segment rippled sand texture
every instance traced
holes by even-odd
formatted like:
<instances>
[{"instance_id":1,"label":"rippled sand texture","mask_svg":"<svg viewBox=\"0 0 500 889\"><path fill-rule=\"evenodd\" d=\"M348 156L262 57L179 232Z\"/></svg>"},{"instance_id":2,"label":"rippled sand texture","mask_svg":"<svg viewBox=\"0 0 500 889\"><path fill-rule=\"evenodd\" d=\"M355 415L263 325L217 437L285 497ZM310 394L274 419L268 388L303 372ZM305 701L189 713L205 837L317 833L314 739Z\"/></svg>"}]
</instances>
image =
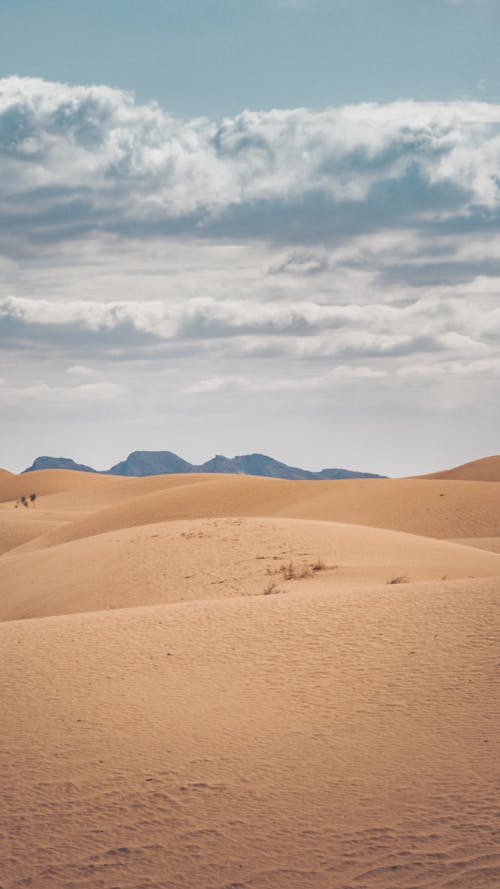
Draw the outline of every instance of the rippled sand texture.
<instances>
[{"instance_id":1,"label":"rippled sand texture","mask_svg":"<svg viewBox=\"0 0 500 889\"><path fill-rule=\"evenodd\" d=\"M60 472L33 473L30 478L0 475L0 649L2 653L0 757L0 888L85 889L303 889L480 889L500 886L498 735L498 600L500 589L500 484L493 479L478 482L476 464L471 478L300 482L202 476L119 479ZM34 511L14 509L13 499L34 489L39 495Z\"/></svg>"}]
</instances>

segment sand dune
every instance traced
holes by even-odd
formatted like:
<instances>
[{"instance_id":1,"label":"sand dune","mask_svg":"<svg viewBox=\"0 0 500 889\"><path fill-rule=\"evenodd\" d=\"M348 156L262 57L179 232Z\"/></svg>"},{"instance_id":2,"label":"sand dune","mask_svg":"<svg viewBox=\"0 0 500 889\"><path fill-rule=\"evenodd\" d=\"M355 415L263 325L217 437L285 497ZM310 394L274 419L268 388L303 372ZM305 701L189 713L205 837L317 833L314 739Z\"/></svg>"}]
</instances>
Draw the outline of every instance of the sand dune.
<instances>
[{"instance_id":1,"label":"sand dune","mask_svg":"<svg viewBox=\"0 0 500 889\"><path fill-rule=\"evenodd\" d=\"M0 628L1 649L3 798L0 832L7 839L0 868L5 887L135 889L139 887L273 889L389 889L494 889L500 882L500 856L494 831L498 800L498 735L495 731L495 655L491 634L498 583L475 580L341 593L314 592L209 601L3 624Z\"/></svg>"},{"instance_id":2,"label":"sand dune","mask_svg":"<svg viewBox=\"0 0 500 889\"><path fill-rule=\"evenodd\" d=\"M244 477L198 475L127 479L46 470L26 477L0 476L0 620L2 732L0 746L0 889L392 889L495 889L500 883L498 843L499 747L495 629L500 588L500 486L495 481L454 478L295 482ZM34 490L38 495L35 509L15 509L13 500Z\"/></svg>"},{"instance_id":3,"label":"sand dune","mask_svg":"<svg viewBox=\"0 0 500 889\"><path fill-rule=\"evenodd\" d=\"M309 591L325 588L334 597L341 589L401 581L500 575L500 555L478 549L401 533L352 525L289 519L232 519L176 521L126 529L76 541L29 553L14 553L10 559L0 560L0 620L6 620L228 596L261 595L265 592L287 593L296 586Z\"/></svg>"},{"instance_id":4,"label":"sand dune","mask_svg":"<svg viewBox=\"0 0 500 889\"><path fill-rule=\"evenodd\" d=\"M437 479L453 479L460 480L481 481L500 482L500 455L496 455L466 463L451 469L420 476L420 478Z\"/></svg>"},{"instance_id":5,"label":"sand dune","mask_svg":"<svg viewBox=\"0 0 500 889\"><path fill-rule=\"evenodd\" d=\"M44 470L17 475L8 474L5 478L0 476L0 502L13 501L24 495L28 496L35 491L39 496L68 491L72 492L83 491L100 490L118 485L124 480L112 477L89 474L75 471L49 470Z\"/></svg>"},{"instance_id":6,"label":"sand dune","mask_svg":"<svg viewBox=\"0 0 500 889\"><path fill-rule=\"evenodd\" d=\"M178 486L187 487L198 484L200 479L208 484L228 477L223 475L166 475L142 478L127 478L97 475L67 470L42 470L19 476L13 476L5 481L0 480L0 504L13 503L23 495L29 496L32 491L37 492L37 508L59 512L68 511L75 515L79 512L92 512L100 508L120 504L136 497L171 489Z\"/></svg>"},{"instance_id":7,"label":"sand dune","mask_svg":"<svg viewBox=\"0 0 500 889\"><path fill-rule=\"evenodd\" d=\"M74 517L80 520L43 539L38 545L50 545L114 530L162 521L209 517L238 516L270 516L355 523L441 538L500 537L500 487L495 483L449 480L446 484L436 479L353 479L337 481L289 481L257 477L202 474L162 476L141 479L108 477L68 471L48 470L29 474L38 495L37 506L54 520ZM13 501L26 487L23 475L0 483L0 502Z\"/></svg>"},{"instance_id":8,"label":"sand dune","mask_svg":"<svg viewBox=\"0 0 500 889\"><path fill-rule=\"evenodd\" d=\"M133 487L111 489L105 492L108 504L72 524L27 544L27 549L53 545L124 528L166 521L234 516L267 516L343 522L367 525L438 538L500 537L500 486L494 483L453 481L446 482L410 479L401 480L385 479L298 482L240 476L209 476L199 475L183 483L184 476L172 476L168 485L161 481L147 480L153 490L148 494L141 493L143 480L132 480ZM41 497L40 508L45 505Z\"/></svg>"}]
</instances>

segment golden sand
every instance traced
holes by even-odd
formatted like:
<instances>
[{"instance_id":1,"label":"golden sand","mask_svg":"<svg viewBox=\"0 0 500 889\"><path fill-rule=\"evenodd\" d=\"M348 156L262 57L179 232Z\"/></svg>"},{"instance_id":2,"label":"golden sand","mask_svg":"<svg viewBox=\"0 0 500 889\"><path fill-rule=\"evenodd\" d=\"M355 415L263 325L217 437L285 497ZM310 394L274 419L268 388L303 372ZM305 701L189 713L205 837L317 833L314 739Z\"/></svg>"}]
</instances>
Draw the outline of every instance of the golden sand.
<instances>
[{"instance_id":1,"label":"golden sand","mask_svg":"<svg viewBox=\"0 0 500 889\"><path fill-rule=\"evenodd\" d=\"M29 478L0 474L0 569L1 728L0 885L3 889L153 889L495 889L500 886L497 657L495 637L500 579L500 485L469 466L469 478L296 482L228 476L167 476L144 479L120 479L62 471L33 472ZM39 495L34 509L14 508L14 499L33 490Z\"/></svg>"}]
</instances>

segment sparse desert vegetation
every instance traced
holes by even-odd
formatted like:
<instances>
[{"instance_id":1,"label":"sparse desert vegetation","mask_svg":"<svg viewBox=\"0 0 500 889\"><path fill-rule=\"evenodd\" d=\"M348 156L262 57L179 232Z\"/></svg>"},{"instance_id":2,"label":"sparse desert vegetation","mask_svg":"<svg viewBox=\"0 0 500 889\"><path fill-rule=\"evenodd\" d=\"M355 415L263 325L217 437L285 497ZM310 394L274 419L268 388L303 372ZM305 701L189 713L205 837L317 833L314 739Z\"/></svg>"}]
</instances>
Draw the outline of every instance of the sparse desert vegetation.
<instances>
[{"instance_id":1,"label":"sparse desert vegetation","mask_svg":"<svg viewBox=\"0 0 500 889\"><path fill-rule=\"evenodd\" d=\"M282 564L279 568L273 569L269 567L266 569L266 573L271 576L274 575L280 575L285 581L293 581L308 578L321 571L328 570L322 559L317 559L315 562L298 564L291 561ZM331 566L330 570L335 570L337 566Z\"/></svg>"}]
</instances>

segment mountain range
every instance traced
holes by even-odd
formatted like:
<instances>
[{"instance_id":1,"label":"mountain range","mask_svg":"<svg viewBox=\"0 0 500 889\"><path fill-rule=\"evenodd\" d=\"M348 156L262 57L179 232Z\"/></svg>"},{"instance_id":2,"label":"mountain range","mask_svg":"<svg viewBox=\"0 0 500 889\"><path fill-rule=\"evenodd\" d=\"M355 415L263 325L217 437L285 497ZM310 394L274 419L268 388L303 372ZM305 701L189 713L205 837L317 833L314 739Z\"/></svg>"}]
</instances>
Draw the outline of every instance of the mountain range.
<instances>
[{"instance_id":1,"label":"mountain range","mask_svg":"<svg viewBox=\"0 0 500 889\"><path fill-rule=\"evenodd\" d=\"M383 477L372 473L354 471L338 468L327 468L318 472L314 472L291 466L261 454L250 454L228 458L220 454L200 465L194 465L169 451L133 451L125 460L118 463L107 470L100 471L84 464L77 463L69 458L42 456L36 458L31 466L24 470L25 474L37 470L60 469L127 477L141 477L168 474L201 473L216 473L241 474L297 480L364 478L378 478Z\"/></svg>"}]
</instances>

